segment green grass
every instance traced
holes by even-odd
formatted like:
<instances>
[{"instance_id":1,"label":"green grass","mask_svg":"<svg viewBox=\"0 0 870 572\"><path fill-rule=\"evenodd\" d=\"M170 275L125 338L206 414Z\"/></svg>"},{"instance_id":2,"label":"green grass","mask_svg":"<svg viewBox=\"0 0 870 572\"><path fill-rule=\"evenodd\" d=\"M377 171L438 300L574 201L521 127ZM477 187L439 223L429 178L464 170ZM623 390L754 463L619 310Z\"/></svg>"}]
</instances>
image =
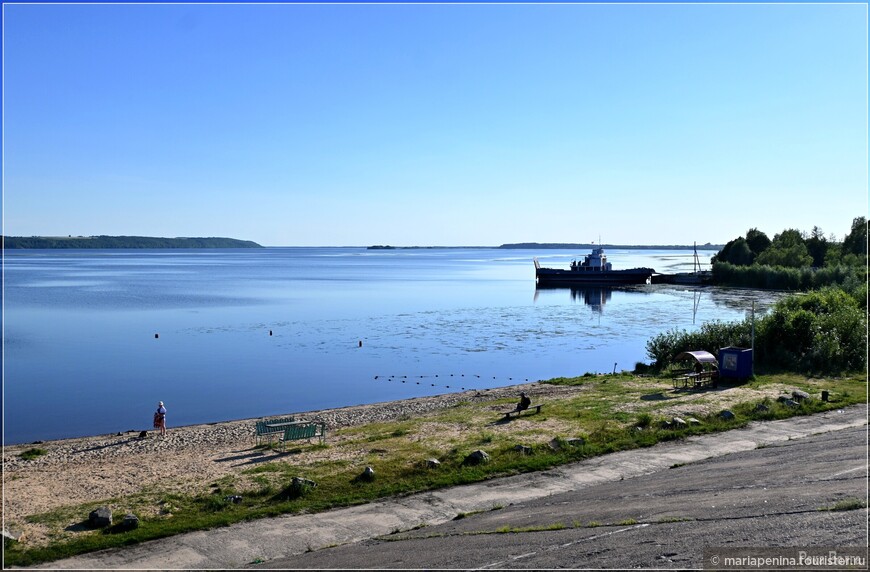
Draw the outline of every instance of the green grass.
<instances>
[{"instance_id":1,"label":"green grass","mask_svg":"<svg viewBox=\"0 0 870 572\"><path fill-rule=\"evenodd\" d=\"M38 448L31 448L22 452L19 456L23 459L28 460L32 460L46 454L48 452L44 449Z\"/></svg>"},{"instance_id":2,"label":"green grass","mask_svg":"<svg viewBox=\"0 0 870 572\"><path fill-rule=\"evenodd\" d=\"M827 511L845 511L863 509L867 507L867 502L863 499L851 498L849 499L844 499L830 506L821 508L818 510Z\"/></svg>"},{"instance_id":3,"label":"green grass","mask_svg":"<svg viewBox=\"0 0 870 572\"><path fill-rule=\"evenodd\" d=\"M708 415L694 414L702 423L678 428L662 428L661 408L685 398L672 392L671 381L664 378L639 378L620 374L551 380L556 384L583 386L584 390L571 397L547 400L541 413L499 424L498 406L513 406L513 399L477 404L466 402L429 414L341 429L329 434L347 440L340 444L303 444L278 460L266 462L206 484L201 494L169 494L154 488L136 495L58 509L27 518L50 528L57 540L47 547L29 547L25 544L12 544L5 553L7 566L33 565L96 550L127 545L191 531L209 529L253 519L356 505L387 497L473 483L496 477L543 470L616 451L652 446L656 443L736 428L757 420L771 420L816 413L866 401L866 379L860 374L819 380L794 374L760 375L743 387L762 389L771 385L804 390L815 396L824 388L832 393L829 403L814 398L793 409L767 399L768 411L755 411L761 398L730 406L736 417L728 422L720 418L716 407ZM103 505L140 515L140 528L119 535L96 531L63 533L68 524L85 520L90 510ZM300 463L296 454L334 448L355 451L348 459ZM290 495L289 483L297 475L315 481L318 486L301 495ZM462 463L466 455L482 447L492 458L486 465L468 466ZM424 425L440 434L440 426L451 430L450 438L435 442L420 437ZM376 478L368 483L357 478L366 465L375 469ZM437 457L442 463L438 469L427 469L421 460ZM531 447L531 454L521 454L513 449L518 443ZM225 498L237 494L243 499L236 505ZM579 446L569 446L568 439L583 438ZM714 401L717 392L710 392L702 397ZM159 507L158 515L146 516L154 508ZM558 448L546 444L554 438ZM593 520L587 527L601 526ZM505 532L525 531L514 528Z\"/></svg>"}]
</instances>

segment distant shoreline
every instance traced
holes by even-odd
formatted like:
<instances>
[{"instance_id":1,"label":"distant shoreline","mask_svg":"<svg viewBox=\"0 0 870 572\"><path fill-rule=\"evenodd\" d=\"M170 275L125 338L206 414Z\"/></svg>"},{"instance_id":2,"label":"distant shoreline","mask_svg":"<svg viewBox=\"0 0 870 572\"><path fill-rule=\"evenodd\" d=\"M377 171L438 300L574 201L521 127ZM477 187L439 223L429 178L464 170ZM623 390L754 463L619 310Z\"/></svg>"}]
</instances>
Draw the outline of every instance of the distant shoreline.
<instances>
[{"instance_id":1,"label":"distant shoreline","mask_svg":"<svg viewBox=\"0 0 870 572\"><path fill-rule=\"evenodd\" d=\"M376 245L368 246L367 250L396 250L419 249L466 249L470 248L485 249L524 249L528 250L553 249L590 250L597 246L609 249L658 250L684 250L696 248L700 250L721 250L724 245L706 243L702 245L626 245L604 244L600 245L581 243L511 243L498 246L402 246Z\"/></svg>"},{"instance_id":2,"label":"distant shoreline","mask_svg":"<svg viewBox=\"0 0 870 572\"><path fill-rule=\"evenodd\" d=\"M220 237L177 237L173 238L134 236L102 236L60 236L2 237L4 249L161 249L276 248L364 248L368 250L473 249L510 250L590 250L598 246L609 249L654 250L689 250L695 248L702 250L721 250L723 245L705 243L701 245L629 245L581 243L509 243L498 246L467 245L461 246L399 246L385 245L357 246L329 246L303 247L290 245L274 246L264 246L252 241Z\"/></svg>"},{"instance_id":3,"label":"distant shoreline","mask_svg":"<svg viewBox=\"0 0 870 572\"><path fill-rule=\"evenodd\" d=\"M60 236L54 237L43 236L21 237L3 237L3 249L176 249L183 248L192 249L237 248L264 248L256 242L220 237L178 237L174 238L131 236L69 236L64 237Z\"/></svg>"}]
</instances>

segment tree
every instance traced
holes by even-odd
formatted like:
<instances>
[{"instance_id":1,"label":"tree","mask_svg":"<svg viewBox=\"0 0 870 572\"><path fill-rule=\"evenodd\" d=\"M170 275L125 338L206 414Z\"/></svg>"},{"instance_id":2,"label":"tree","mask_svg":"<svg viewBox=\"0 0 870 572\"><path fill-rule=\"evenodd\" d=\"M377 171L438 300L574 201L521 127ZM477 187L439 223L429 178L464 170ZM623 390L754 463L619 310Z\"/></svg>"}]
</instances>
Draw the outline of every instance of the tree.
<instances>
[{"instance_id":1,"label":"tree","mask_svg":"<svg viewBox=\"0 0 870 572\"><path fill-rule=\"evenodd\" d=\"M739 237L730 241L711 259L711 263L722 262L726 262L740 266L746 266L751 265L755 256L748 245L746 240L742 237Z\"/></svg>"},{"instance_id":2,"label":"tree","mask_svg":"<svg viewBox=\"0 0 870 572\"><path fill-rule=\"evenodd\" d=\"M751 251L756 257L769 247L771 243L771 241L764 232L759 231L757 228L752 228L746 232L746 241Z\"/></svg>"},{"instance_id":3,"label":"tree","mask_svg":"<svg viewBox=\"0 0 870 572\"><path fill-rule=\"evenodd\" d=\"M854 219L852 225L850 233L845 238L843 244L843 254L850 253L860 256L867 254L867 228L868 224L866 218L862 216Z\"/></svg>"},{"instance_id":4,"label":"tree","mask_svg":"<svg viewBox=\"0 0 870 572\"><path fill-rule=\"evenodd\" d=\"M748 245L746 240L741 237L735 240L728 253L727 259L725 261L735 265L744 266L748 266L752 264L754 257L753 253Z\"/></svg>"},{"instance_id":5,"label":"tree","mask_svg":"<svg viewBox=\"0 0 870 572\"><path fill-rule=\"evenodd\" d=\"M820 267L824 266L829 244L821 228L814 226L809 237L805 242L809 255L813 258L812 266L816 267Z\"/></svg>"},{"instance_id":6,"label":"tree","mask_svg":"<svg viewBox=\"0 0 870 572\"><path fill-rule=\"evenodd\" d=\"M757 257L756 262L761 265L776 266L799 268L809 266L813 263L813 259L810 255L800 231L793 229L788 229L776 235L768 248Z\"/></svg>"}]
</instances>

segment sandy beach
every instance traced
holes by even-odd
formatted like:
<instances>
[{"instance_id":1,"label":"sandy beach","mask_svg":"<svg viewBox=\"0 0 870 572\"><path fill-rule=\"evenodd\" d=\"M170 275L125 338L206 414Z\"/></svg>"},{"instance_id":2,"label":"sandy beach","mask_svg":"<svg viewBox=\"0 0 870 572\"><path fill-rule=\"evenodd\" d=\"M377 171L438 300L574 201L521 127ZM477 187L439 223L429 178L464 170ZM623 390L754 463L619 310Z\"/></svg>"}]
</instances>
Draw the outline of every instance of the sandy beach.
<instances>
[{"instance_id":1,"label":"sandy beach","mask_svg":"<svg viewBox=\"0 0 870 572\"><path fill-rule=\"evenodd\" d=\"M334 433L337 429L416 416L464 403L480 404L496 413L505 410L504 400L517 400L521 391L528 391L536 402L569 397L587 389L588 385L564 386L536 382L478 391L471 391L326 410L286 413L298 418L326 422L328 447L304 448L289 459L284 453L255 446L254 427L257 418L169 428L164 438L151 429L144 439L136 431L8 446L3 451L4 487L3 506L5 525L31 547L60 539L44 525L26 521L30 516L85 503L105 503L118 513L129 510L124 499L138 493L162 495L168 493L199 494L209 492L210 485L229 476L242 487L252 478L243 472L258 463L284 459L299 465L328 460L347 460L354 462L365 457L366 450L340 446L352 438ZM711 403L703 392L683 394L659 414L673 415L725 406L737 402L775 396L788 388L772 384L760 390L737 386L717 395ZM73 532L86 516L79 511L70 511L68 529ZM170 509L158 502L151 503L151 514L138 512L139 516L165 515ZM35 446L47 452L31 460L20 458L22 452ZM644 382L623 380L622 384L648 388ZM438 426L436 438L449 438L449 432ZM548 428L558 433L558 429L545 423L540 426L544 439ZM622 409L628 411L634 408L627 403ZM434 435L417 435L416 438L430 438Z\"/></svg>"},{"instance_id":2,"label":"sandy beach","mask_svg":"<svg viewBox=\"0 0 870 572\"><path fill-rule=\"evenodd\" d=\"M151 429L143 440L136 431L8 446L3 450L4 476L3 510L6 524L24 535L21 539L31 545L47 541L44 528L38 524L25 522L26 517L62 507L123 497L157 486L166 491L194 493L208 490L208 484L228 475L240 475L242 470L250 468L252 455L262 456L261 461L281 458L281 453L266 449L256 449L253 434L256 418L169 428L164 438ZM452 406L460 402L484 402L517 397L520 391L529 390L537 397L568 396L583 388L531 383L515 386L308 412L286 412L298 418L325 421L330 444L341 438L330 435L335 429L420 414ZM337 453L331 447L296 456L294 463L330 458ZM21 459L20 453L35 446L47 452L32 460Z\"/></svg>"}]
</instances>

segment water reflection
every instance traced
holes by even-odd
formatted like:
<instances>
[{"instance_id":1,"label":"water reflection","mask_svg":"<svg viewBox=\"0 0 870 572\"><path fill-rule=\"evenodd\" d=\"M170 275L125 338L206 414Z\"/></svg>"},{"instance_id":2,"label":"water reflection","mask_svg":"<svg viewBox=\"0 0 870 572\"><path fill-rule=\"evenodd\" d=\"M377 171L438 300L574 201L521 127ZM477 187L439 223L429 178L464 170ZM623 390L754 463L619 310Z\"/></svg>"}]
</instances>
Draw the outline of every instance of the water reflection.
<instances>
[{"instance_id":1,"label":"water reflection","mask_svg":"<svg viewBox=\"0 0 870 572\"><path fill-rule=\"evenodd\" d=\"M614 287L606 286L578 286L556 285L538 285L536 288L534 299L537 302L541 290L568 290L572 302L577 302L581 301L586 305L590 306L593 311L600 314L603 310L605 304L611 300L612 294ZM623 291L633 291L629 289L617 288Z\"/></svg>"}]
</instances>

